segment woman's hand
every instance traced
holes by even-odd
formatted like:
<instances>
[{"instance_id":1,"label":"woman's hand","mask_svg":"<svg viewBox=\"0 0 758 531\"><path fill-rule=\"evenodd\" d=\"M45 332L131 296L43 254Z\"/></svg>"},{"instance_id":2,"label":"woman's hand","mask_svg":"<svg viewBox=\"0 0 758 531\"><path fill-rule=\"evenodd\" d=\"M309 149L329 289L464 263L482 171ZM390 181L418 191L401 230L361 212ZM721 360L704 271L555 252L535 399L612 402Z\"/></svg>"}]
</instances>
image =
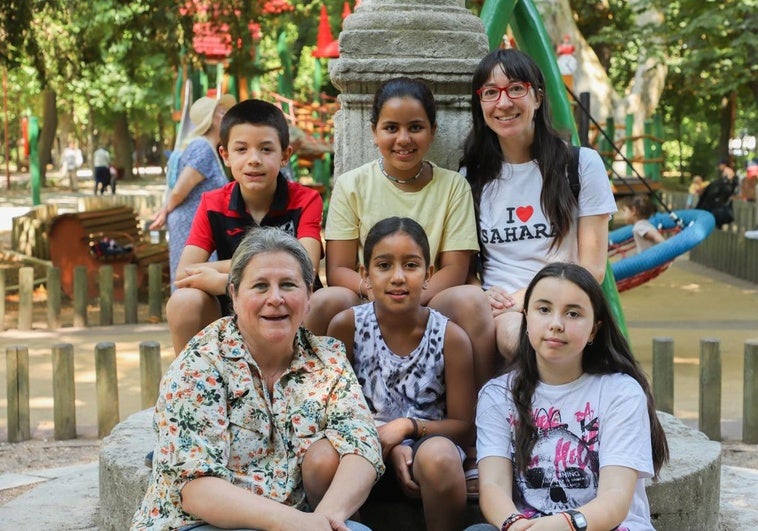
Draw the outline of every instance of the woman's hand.
<instances>
[{"instance_id":1,"label":"woman's hand","mask_svg":"<svg viewBox=\"0 0 758 531\"><path fill-rule=\"evenodd\" d=\"M387 461L387 457L392 449L406 439L414 437L409 432L410 420L406 418L398 418L381 425L377 429L382 447L383 460Z\"/></svg>"},{"instance_id":2,"label":"woman's hand","mask_svg":"<svg viewBox=\"0 0 758 531\"><path fill-rule=\"evenodd\" d=\"M166 225L167 218L168 212L167 206L164 205L156 214L153 219L149 227L150 230L158 230L163 229Z\"/></svg>"},{"instance_id":3,"label":"woman's hand","mask_svg":"<svg viewBox=\"0 0 758 531\"><path fill-rule=\"evenodd\" d=\"M515 299L503 289L494 285L485 292L489 300L493 316L496 317L514 307L516 303Z\"/></svg>"},{"instance_id":4,"label":"woman's hand","mask_svg":"<svg viewBox=\"0 0 758 531\"><path fill-rule=\"evenodd\" d=\"M300 531L304 529L323 531L350 531L344 522L340 522L331 519L325 514L306 512L294 510L288 513L286 519L280 520L280 525L277 529L284 531Z\"/></svg>"},{"instance_id":5,"label":"woman's hand","mask_svg":"<svg viewBox=\"0 0 758 531\"><path fill-rule=\"evenodd\" d=\"M395 471L401 491L408 497L416 499L420 498L420 490L418 484L411 478L411 470L413 462L412 455L412 447L403 445L397 445L391 451L389 460Z\"/></svg>"}]
</instances>

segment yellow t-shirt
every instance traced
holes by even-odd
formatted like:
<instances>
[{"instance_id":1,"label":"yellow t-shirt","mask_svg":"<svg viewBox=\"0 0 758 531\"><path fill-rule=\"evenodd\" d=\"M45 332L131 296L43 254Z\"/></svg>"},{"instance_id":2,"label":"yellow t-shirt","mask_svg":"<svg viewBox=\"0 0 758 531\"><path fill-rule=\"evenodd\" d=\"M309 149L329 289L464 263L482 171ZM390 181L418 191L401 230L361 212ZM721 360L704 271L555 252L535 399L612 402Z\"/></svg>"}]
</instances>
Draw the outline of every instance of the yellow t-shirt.
<instances>
[{"instance_id":1,"label":"yellow t-shirt","mask_svg":"<svg viewBox=\"0 0 758 531\"><path fill-rule=\"evenodd\" d=\"M433 178L421 191L409 192L401 190L381 174L377 160L338 176L330 200L325 232L325 240L359 240L358 259L362 264L363 247L367 234L376 222L389 217L396 216L412 218L423 227L429 240L432 261L437 265L438 257L441 252L466 250L479 251L473 201L469 184L459 173L433 165Z\"/></svg>"}]
</instances>

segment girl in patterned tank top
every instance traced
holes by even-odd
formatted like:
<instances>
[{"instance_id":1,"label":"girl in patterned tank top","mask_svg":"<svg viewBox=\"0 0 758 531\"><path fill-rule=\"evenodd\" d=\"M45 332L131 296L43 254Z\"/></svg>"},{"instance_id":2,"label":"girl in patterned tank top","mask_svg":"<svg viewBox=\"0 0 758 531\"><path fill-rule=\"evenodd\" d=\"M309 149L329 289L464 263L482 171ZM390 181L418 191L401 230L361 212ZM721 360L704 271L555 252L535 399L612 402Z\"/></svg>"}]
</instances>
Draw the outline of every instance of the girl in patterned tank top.
<instances>
[{"instance_id":1,"label":"girl in patterned tank top","mask_svg":"<svg viewBox=\"0 0 758 531\"><path fill-rule=\"evenodd\" d=\"M433 271L427 237L422 227L410 218L391 217L380 221L369 231L364 248L364 259L360 271L362 282L373 290L374 300L339 313L330 323L327 334L342 340L377 424L388 473L380 481L371 494L372 498L395 498L401 495L422 500L427 530L461 530L467 495L461 448L472 444L475 391L471 343L464 330L433 309L421 304L421 296Z\"/></svg>"}]
</instances>

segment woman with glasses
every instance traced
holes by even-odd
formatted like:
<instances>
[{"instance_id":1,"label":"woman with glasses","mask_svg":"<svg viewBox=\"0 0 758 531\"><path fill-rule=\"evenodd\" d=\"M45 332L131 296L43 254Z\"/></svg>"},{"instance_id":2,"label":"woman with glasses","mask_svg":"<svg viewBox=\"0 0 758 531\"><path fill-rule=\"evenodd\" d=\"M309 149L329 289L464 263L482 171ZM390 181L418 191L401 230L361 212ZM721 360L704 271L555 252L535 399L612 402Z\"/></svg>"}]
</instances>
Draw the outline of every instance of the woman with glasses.
<instances>
[{"instance_id":1,"label":"woman with glasses","mask_svg":"<svg viewBox=\"0 0 758 531\"><path fill-rule=\"evenodd\" d=\"M524 53L513 49L499 49L488 54L479 64L473 76L471 102L473 126L466 140L461 166L471 185L475 203L481 248L480 279L489 299L496 325L498 350L508 360L512 359L517 344L525 288L537 272L548 263L559 261L578 263L588 269L599 282L603 280L607 258L608 221L616 206L602 160L594 150L582 148L579 153L578 169L580 189L577 197L572 191L567 176L569 168L576 165L569 144L551 125L543 75L535 62Z\"/></svg>"}]
</instances>

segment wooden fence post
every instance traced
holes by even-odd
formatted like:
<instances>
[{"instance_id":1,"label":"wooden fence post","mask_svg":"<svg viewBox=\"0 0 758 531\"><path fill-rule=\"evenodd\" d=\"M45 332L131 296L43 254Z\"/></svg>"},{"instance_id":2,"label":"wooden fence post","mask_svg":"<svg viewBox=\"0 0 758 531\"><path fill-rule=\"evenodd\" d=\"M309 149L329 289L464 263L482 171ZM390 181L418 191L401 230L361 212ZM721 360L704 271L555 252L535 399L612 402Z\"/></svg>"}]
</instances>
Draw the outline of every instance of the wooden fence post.
<instances>
[{"instance_id":1,"label":"wooden fence post","mask_svg":"<svg viewBox=\"0 0 758 531\"><path fill-rule=\"evenodd\" d=\"M6 329L4 323L5 319L5 298L6 294L5 283L5 270L0 268L0 332Z\"/></svg>"},{"instance_id":2,"label":"wooden fence post","mask_svg":"<svg viewBox=\"0 0 758 531\"><path fill-rule=\"evenodd\" d=\"M699 429L712 440L719 441L721 437L721 363L720 344L718 339L700 339L700 367L699 378L700 382L699 391Z\"/></svg>"},{"instance_id":3,"label":"wooden fence post","mask_svg":"<svg viewBox=\"0 0 758 531\"><path fill-rule=\"evenodd\" d=\"M54 439L59 440L73 439L77 438L76 425L75 385L74 362L74 349L72 344L62 343L53 346L52 353L53 377L54 425Z\"/></svg>"},{"instance_id":4,"label":"wooden fence post","mask_svg":"<svg viewBox=\"0 0 758 531\"><path fill-rule=\"evenodd\" d=\"M95 347L96 385L98 420L98 437L102 438L108 435L119 421L119 410L117 368L115 345L113 342L100 342Z\"/></svg>"},{"instance_id":5,"label":"wooden fence post","mask_svg":"<svg viewBox=\"0 0 758 531\"><path fill-rule=\"evenodd\" d=\"M137 277L137 264L128 264L124 266L124 298L125 320L125 324L136 324L138 321L138 300Z\"/></svg>"},{"instance_id":6,"label":"wooden fence post","mask_svg":"<svg viewBox=\"0 0 758 531\"><path fill-rule=\"evenodd\" d=\"M157 263L153 263L148 265L149 289L149 318L151 322L162 322L162 276L163 264Z\"/></svg>"},{"instance_id":7,"label":"wooden fence post","mask_svg":"<svg viewBox=\"0 0 758 531\"><path fill-rule=\"evenodd\" d=\"M86 266L75 266L73 272L74 272L73 293L73 323L74 327L87 327L88 285L87 270Z\"/></svg>"},{"instance_id":8,"label":"wooden fence post","mask_svg":"<svg viewBox=\"0 0 758 531\"><path fill-rule=\"evenodd\" d=\"M673 414L674 410L674 358L673 339L669 337L663 338L654 338L652 351L653 359L652 374L653 372L653 392L655 400L656 408L667 413Z\"/></svg>"},{"instance_id":9,"label":"wooden fence post","mask_svg":"<svg viewBox=\"0 0 758 531\"><path fill-rule=\"evenodd\" d=\"M98 268L99 280L100 323L101 326L109 326L113 324L113 309L114 293L113 270L113 265L102 265Z\"/></svg>"},{"instance_id":10,"label":"wooden fence post","mask_svg":"<svg viewBox=\"0 0 758 531\"><path fill-rule=\"evenodd\" d=\"M49 267L47 271L47 320L49 329L57 329L61 327L60 312L61 314L61 270L57 267Z\"/></svg>"},{"instance_id":11,"label":"wooden fence post","mask_svg":"<svg viewBox=\"0 0 758 531\"><path fill-rule=\"evenodd\" d=\"M34 269L31 267L21 267L19 270L19 300L18 323L18 330L31 330L33 321L33 301L34 279Z\"/></svg>"},{"instance_id":12,"label":"wooden fence post","mask_svg":"<svg viewBox=\"0 0 758 531\"><path fill-rule=\"evenodd\" d=\"M744 360L744 378L743 401L743 442L749 444L758 444L758 340L753 340L745 342Z\"/></svg>"},{"instance_id":13,"label":"wooden fence post","mask_svg":"<svg viewBox=\"0 0 758 531\"><path fill-rule=\"evenodd\" d=\"M8 442L18 442L29 440L31 436L30 424L29 383L29 366L28 349L24 346L8 346L6 350L7 407L7 424Z\"/></svg>"},{"instance_id":14,"label":"wooden fence post","mask_svg":"<svg viewBox=\"0 0 758 531\"><path fill-rule=\"evenodd\" d=\"M158 396L160 380L162 376L161 361L161 350L160 343L156 341L144 341L139 344L140 354L141 405L143 409L154 406L157 400Z\"/></svg>"}]
</instances>

